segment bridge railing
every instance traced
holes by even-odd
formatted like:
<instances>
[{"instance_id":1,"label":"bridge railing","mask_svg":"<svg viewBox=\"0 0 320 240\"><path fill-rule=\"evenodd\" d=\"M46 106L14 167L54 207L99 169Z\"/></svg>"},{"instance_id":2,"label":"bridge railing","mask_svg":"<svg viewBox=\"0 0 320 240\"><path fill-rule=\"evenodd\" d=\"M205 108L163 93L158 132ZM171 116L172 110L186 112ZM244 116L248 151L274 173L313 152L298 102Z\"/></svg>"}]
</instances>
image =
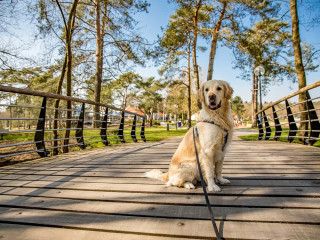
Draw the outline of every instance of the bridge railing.
<instances>
[{"instance_id":1,"label":"bridge railing","mask_svg":"<svg viewBox=\"0 0 320 240\"><path fill-rule=\"evenodd\" d=\"M109 105L88 100L26 89L22 89L0 85L0 158L2 162L9 161L33 159L38 155L44 157L70 151L78 148L83 149L98 144L108 146L112 142L119 142L124 143L129 141L133 142L146 141L145 134L145 116ZM95 112L95 106L99 106L99 111ZM59 107L57 107L56 101L59 101Z\"/></svg>"},{"instance_id":2,"label":"bridge railing","mask_svg":"<svg viewBox=\"0 0 320 240\"><path fill-rule=\"evenodd\" d=\"M299 139L306 144L311 145L320 140L319 136L320 132L320 125L319 121L320 111L320 81L305 87L275 102L270 104L262 109L256 114L259 131L259 140L268 140L270 139L277 140L281 138L286 138L290 143L295 139ZM304 94L305 100L301 102L294 100L300 94ZM303 111L299 110L302 104L304 104L306 110ZM305 127L301 128L302 123Z\"/></svg>"}]
</instances>

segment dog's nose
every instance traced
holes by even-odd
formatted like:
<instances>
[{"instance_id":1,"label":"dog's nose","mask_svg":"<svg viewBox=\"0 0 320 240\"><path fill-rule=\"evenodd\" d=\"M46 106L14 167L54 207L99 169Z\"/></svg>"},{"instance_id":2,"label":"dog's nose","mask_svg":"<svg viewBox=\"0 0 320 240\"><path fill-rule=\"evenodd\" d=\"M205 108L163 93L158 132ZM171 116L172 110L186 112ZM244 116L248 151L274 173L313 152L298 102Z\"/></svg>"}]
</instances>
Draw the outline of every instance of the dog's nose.
<instances>
[{"instance_id":1,"label":"dog's nose","mask_svg":"<svg viewBox=\"0 0 320 240\"><path fill-rule=\"evenodd\" d=\"M214 94L210 94L209 97L210 100L215 100L216 99L216 95Z\"/></svg>"}]
</instances>

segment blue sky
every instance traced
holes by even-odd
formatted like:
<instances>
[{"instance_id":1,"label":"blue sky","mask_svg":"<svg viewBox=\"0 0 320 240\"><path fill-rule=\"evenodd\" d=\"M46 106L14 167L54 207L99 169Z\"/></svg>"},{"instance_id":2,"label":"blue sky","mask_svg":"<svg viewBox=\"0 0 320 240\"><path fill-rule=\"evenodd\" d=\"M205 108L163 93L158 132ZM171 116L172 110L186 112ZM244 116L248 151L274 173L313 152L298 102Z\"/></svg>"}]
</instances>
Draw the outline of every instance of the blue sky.
<instances>
[{"instance_id":1,"label":"blue sky","mask_svg":"<svg viewBox=\"0 0 320 240\"><path fill-rule=\"evenodd\" d=\"M216 55L214 69L214 79L225 80L230 83L234 90L234 96L240 96L245 101L251 101L251 92L252 86L251 82L239 79L240 71L233 68L233 55L231 50L225 47L219 46ZM137 15L137 18L140 22L140 33L151 42L155 40L157 35L161 35L161 27L165 27L167 26L170 15L174 13L175 8L173 4L168 4L166 0L150 0L151 4L148 15L144 13ZM292 84L292 82L286 81L284 83L270 86L268 94L263 97L263 101L274 101L283 97L298 89L298 84ZM320 31L320 27L318 26L307 31L307 27L301 24L300 28L302 41L306 41L313 44L318 50L320 47L320 41L318 36ZM150 65L145 68L136 68L137 72L144 77L158 76L157 68ZM209 53L208 50L203 53L198 53L198 63L206 75L208 62ZM310 84L320 80L319 72L308 73L307 80L307 84Z\"/></svg>"}]
</instances>

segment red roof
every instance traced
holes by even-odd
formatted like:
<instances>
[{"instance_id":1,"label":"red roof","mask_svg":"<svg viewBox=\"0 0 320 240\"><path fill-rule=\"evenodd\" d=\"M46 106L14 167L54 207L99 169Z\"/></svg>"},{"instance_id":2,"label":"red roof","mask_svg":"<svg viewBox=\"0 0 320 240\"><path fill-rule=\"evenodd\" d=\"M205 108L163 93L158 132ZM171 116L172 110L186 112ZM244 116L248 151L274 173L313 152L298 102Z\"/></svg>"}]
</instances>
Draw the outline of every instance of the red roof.
<instances>
[{"instance_id":1,"label":"red roof","mask_svg":"<svg viewBox=\"0 0 320 240\"><path fill-rule=\"evenodd\" d=\"M141 111L139 110L141 109L134 107L129 107L127 108L126 109L126 110L131 112L136 113L143 116L146 115Z\"/></svg>"}]
</instances>

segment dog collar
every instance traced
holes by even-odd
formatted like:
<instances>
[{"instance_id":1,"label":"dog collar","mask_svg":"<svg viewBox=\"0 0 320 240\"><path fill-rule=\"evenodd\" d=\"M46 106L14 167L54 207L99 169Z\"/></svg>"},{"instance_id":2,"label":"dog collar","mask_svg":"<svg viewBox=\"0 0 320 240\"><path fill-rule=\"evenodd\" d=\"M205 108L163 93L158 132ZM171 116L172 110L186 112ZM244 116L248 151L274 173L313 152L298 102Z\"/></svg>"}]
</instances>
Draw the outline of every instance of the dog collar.
<instances>
[{"instance_id":1,"label":"dog collar","mask_svg":"<svg viewBox=\"0 0 320 240\"><path fill-rule=\"evenodd\" d=\"M224 138L224 143L222 147L222 151L224 151L224 149L227 143L228 139L229 131L225 128L224 128L218 124L217 124L213 121L203 120L205 121L199 121L198 123L200 122L209 123L217 126L224 130L226 133L225 137ZM199 137L199 133L197 128L195 124L196 135L197 133L198 139Z\"/></svg>"}]
</instances>

